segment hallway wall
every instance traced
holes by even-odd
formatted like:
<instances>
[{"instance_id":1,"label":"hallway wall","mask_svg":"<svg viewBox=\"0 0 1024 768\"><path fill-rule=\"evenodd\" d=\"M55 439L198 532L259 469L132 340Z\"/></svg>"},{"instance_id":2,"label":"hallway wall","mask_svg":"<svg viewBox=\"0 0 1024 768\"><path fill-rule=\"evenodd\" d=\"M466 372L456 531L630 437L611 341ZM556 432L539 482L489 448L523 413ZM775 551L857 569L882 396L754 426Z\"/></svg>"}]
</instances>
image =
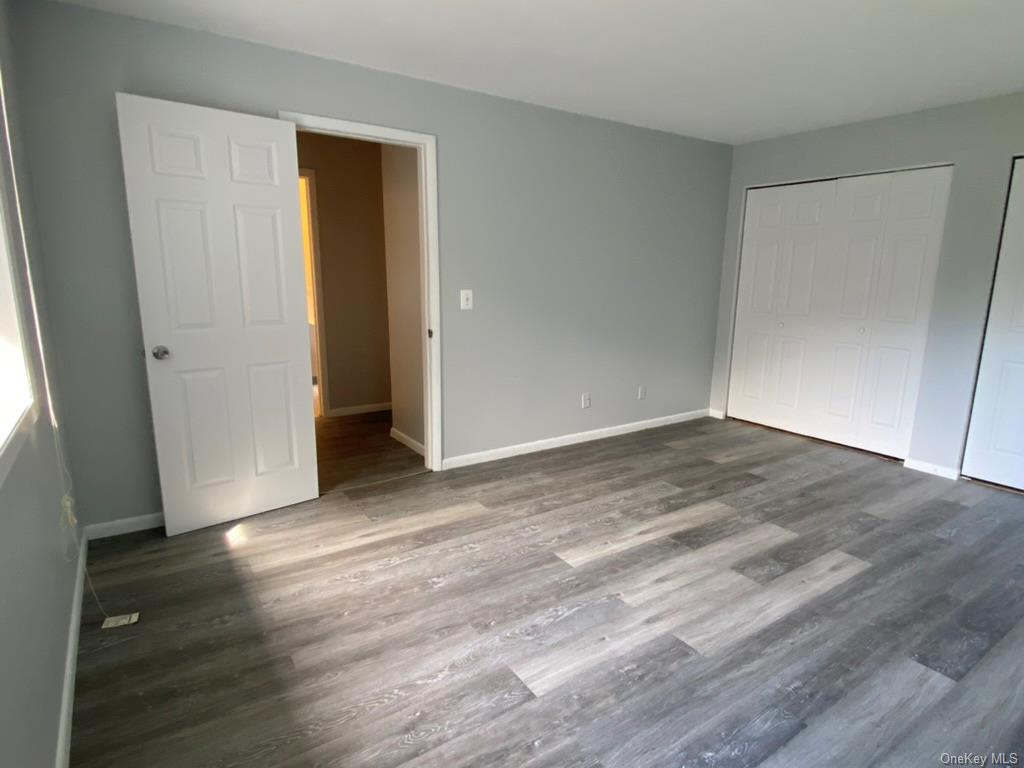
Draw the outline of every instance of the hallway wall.
<instances>
[{"instance_id":1,"label":"hallway wall","mask_svg":"<svg viewBox=\"0 0 1024 768\"><path fill-rule=\"evenodd\" d=\"M424 441L424 415L423 320L422 313L418 152L415 148L385 145L381 147L386 263L392 411L394 428L421 445Z\"/></svg>"},{"instance_id":2,"label":"hallway wall","mask_svg":"<svg viewBox=\"0 0 1024 768\"><path fill-rule=\"evenodd\" d=\"M382 200L381 145L374 143L312 133L298 132L299 168L315 170L316 198L326 354L328 410L389 402L391 398L383 205Z\"/></svg>"}]
</instances>

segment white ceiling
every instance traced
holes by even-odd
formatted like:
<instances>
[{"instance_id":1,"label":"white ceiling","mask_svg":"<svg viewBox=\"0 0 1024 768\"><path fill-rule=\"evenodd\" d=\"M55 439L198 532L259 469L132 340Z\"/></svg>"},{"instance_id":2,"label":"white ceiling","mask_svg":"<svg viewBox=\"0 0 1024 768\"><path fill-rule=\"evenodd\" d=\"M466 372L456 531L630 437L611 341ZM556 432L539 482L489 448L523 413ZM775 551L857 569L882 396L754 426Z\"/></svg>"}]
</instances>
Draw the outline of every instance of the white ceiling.
<instances>
[{"instance_id":1,"label":"white ceiling","mask_svg":"<svg viewBox=\"0 0 1024 768\"><path fill-rule=\"evenodd\" d=\"M551 107L704 138L737 143L1024 89L1024 1L1010 0L290 0L74 0L82 5L212 32Z\"/></svg>"}]
</instances>

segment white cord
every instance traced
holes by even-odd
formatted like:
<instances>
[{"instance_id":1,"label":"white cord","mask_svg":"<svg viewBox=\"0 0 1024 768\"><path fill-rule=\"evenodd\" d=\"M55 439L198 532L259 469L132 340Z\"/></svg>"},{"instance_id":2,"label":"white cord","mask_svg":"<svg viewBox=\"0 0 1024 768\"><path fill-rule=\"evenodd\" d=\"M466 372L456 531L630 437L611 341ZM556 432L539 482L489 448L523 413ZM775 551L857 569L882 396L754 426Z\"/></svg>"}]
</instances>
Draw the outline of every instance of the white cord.
<instances>
[{"instance_id":1,"label":"white cord","mask_svg":"<svg viewBox=\"0 0 1024 768\"><path fill-rule=\"evenodd\" d=\"M89 589L99 610L105 619L109 619L110 615L106 611L93 585L87 566L86 566L84 570Z\"/></svg>"}]
</instances>

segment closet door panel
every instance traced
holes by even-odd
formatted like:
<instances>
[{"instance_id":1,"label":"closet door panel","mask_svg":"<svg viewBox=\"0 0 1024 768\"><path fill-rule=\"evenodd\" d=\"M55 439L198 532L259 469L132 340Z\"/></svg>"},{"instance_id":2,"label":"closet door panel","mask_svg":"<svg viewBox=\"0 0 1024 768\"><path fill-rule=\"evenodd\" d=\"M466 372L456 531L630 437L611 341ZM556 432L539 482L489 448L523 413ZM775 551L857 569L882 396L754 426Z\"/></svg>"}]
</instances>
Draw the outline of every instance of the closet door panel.
<instances>
[{"instance_id":1,"label":"closet door panel","mask_svg":"<svg viewBox=\"0 0 1024 768\"><path fill-rule=\"evenodd\" d=\"M1015 165L995 280L963 466L964 475L1024 490L1024 162L1018 160Z\"/></svg>"},{"instance_id":2,"label":"closet door panel","mask_svg":"<svg viewBox=\"0 0 1024 768\"><path fill-rule=\"evenodd\" d=\"M747 195L728 414L736 417L904 458L909 448L951 173L947 167L752 190Z\"/></svg>"},{"instance_id":3,"label":"closet door panel","mask_svg":"<svg viewBox=\"0 0 1024 768\"><path fill-rule=\"evenodd\" d=\"M861 446L883 454L904 458L908 454L925 351L952 168L942 167L887 174L890 188L875 292L868 331L868 386L864 393L859 430Z\"/></svg>"},{"instance_id":4,"label":"closet door panel","mask_svg":"<svg viewBox=\"0 0 1024 768\"><path fill-rule=\"evenodd\" d=\"M730 385L729 413L733 416L803 433L811 428L813 411L824 407L825 395L819 361L821 352L817 318L823 259L828 258L827 225L834 202L835 181L827 181L748 191Z\"/></svg>"}]
</instances>

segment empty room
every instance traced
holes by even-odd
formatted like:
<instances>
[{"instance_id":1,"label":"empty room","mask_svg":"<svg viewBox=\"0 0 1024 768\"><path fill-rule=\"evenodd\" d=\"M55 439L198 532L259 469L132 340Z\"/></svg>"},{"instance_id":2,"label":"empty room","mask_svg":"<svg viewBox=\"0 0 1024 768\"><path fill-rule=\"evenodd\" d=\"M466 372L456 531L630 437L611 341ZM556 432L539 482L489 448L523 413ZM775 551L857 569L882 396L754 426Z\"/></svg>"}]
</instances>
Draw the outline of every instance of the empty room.
<instances>
[{"instance_id":1,"label":"empty room","mask_svg":"<svg viewBox=\"0 0 1024 768\"><path fill-rule=\"evenodd\" d=\"M1024 5L1014 0L568 2L76 0L0 0L0 765L13 768L246 766L428 768L788 768L1021 764L1024 752Z\"/></svg>"}]
</instances>

